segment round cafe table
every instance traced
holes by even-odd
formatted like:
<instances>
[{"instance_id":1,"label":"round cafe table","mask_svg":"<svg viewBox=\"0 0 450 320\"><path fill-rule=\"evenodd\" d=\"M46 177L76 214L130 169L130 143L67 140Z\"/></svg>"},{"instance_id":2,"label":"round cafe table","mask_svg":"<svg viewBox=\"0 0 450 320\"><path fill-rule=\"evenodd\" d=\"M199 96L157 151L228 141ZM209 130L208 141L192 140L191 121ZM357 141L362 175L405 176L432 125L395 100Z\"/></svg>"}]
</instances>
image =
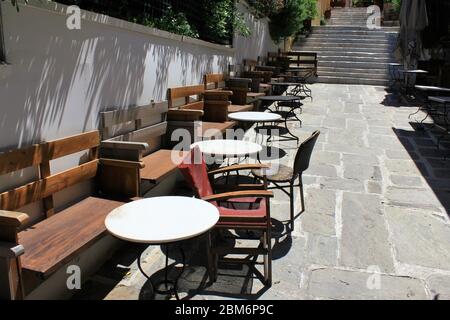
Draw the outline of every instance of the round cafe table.
<instances>
[{"instance_id":1,"label":"round cafe table","mask_svg":"<svg viewBox=\"0 0 450 320\"><path fill-rule=\"evenodd\" d=\"M229 114L229 118L236 121L257 123L272 122L278 121L282 119L281 115L273 113L267 112L237 112L235 113Z\"/></svg>"},{"instance_id":2,"label":"round cafe table","mask_svg":"<svg viewBox=\"0 0 450 320\"><path fill-rule=\"evenodd\" d=\"M262 146L256 143L241 140L221 139L217 139L215 140L208 140L197 142L191 145L191 150L198 146L202 153L207 155L214 156L229 158L239 158L257 154L262 151Z\"/></svg>"},{"instance_id":3,"label":"round cafe table","mask_svg":"<svg viewBox=\"0 0 450 320\"><path fill-rule=\"evenodd\" d=\"M269 123L276 122L282 120L282 116L279 114L271 112L236 112L238 113L233 113L228 116L231 119L236 121L245 122L249 122L253 124L256 123L257 125L260 123L264 124L265 123ZM255 141L255 143L258 139L258 130L256 130ZM267 139L270 139L270 135L269 138Z\"/></svg>"},{"instance_id":4,"label":"round cafe table","mask_svg":"<svg viewBox=\"0 0 450 320\"><path fill-rule=\"evenodd\" d=\"M287 131L288 137L283 137L289 140L296 140L299 144L299 138L296 136L289 130L287 122L289 121L296 120L302 125L302 121L298 117L294 111L299 108L301 97L292 95L288 95L286 96L266 96L258 97L258 100L265 102L268 104L275 104L275 110L270 110L268 107L268 110L274 113L280 114L284 120L285 126L285 130ZM280 102L283 103L294 103L298 101L299 105L293 104L288 111L281 110Z\"/></svg>"},{"instance_id":5,"label":"round cafe table","mask_svg":"<svg viewBox=\"0 0 450 320\"><path fill-rule=\"evenodd\" d=\"M183 269L176 279L172 281L168 279L169 244L175 243L185 240L197 237L207 232L215 226L219 219L219 211L215 206L208 202L193 198L185 197L170 196L168 197L161 197L149 198L128 203L117 208L107 215L105 222L106 229L114 236L118 238L129 242L153 245L163 245L165 248L166 259L165 266L165 279L154 287L149 277L142 268L141 261L141 256L138 257L138 268L149 281L156 293L174 295L178 300L177 285L178 281L185 268L185 253L180 245L180 250L182 257ZM159 291L157 287L165 284L166 291Z\"/></svg>"}]
</instances>

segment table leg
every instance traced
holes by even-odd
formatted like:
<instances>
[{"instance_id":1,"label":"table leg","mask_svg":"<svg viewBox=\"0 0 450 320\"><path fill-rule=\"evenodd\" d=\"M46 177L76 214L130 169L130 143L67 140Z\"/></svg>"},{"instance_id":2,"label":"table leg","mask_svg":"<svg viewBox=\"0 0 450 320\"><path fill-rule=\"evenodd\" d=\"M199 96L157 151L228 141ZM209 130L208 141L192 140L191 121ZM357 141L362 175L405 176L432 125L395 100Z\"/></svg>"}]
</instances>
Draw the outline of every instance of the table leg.
<instances>
[{"instance_id":1,"label":"table leg","mask_svg":"<svg viewBox=\"0 0 450 320\"><path fill-rule=\"evenodd\" d=\"M163 294L173 296L178 300L180 300L177 290L178 288L178 282L182 274L184 273L186 265L186 260L184 251L181 244L179 246L179 250L181 254L182 258L182 264L183 266L181 271L173 281L168 278L169 270L169 245L165 244L167 245L163 245L165 252L166 257L164 275L164 280L161 281L154 285L151 280L147 273L143 270L141 262L141 255L139 255L138 260L138 267L140 271L148 280L152 288L153 292L160 294ZM164 285L166 290L159 290L158 287Z\"/></svg>"}]
</instances>

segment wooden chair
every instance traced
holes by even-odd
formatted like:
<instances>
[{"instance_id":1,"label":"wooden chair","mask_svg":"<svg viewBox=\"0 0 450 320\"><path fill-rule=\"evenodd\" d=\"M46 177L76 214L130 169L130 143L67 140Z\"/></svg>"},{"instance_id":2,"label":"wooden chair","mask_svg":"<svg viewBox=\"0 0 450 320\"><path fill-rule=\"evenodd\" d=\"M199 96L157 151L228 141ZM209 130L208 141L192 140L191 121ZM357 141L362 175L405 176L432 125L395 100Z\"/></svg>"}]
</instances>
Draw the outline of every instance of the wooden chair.
<instances>
[{"instance_id":1,"label":"wooden chair","mask_svg":"<svg viewBox=\"0 0 450 320\"><path fill-rule=\"evenodd\" d=\"M205 91L204 85L195 85L193 86L188 86L168 89L169 103L168 119L169 123L168 133L170 137L172 132L180 128L186 129L191 136L193 142L199 139L209 139L224 135L227 129L233 129L237 122L232 121L228 121L228 109L231 103L228 101L221 100L217 101L211 100L206 101L203 99Z\"/></svg>"},{"instance_id":2,"label":"wooden chair","mask_svg":"<svg viewBox=\"0 0 450 320\"><path fill-rule=\"evenodd\" d=\"M197 147L190 153L179 167L185 178L195 192L197 197L206 201L210 202L218 208L220 213L220 218L215 229L250 230L262 233L260 240L260 245L256 248L233 248L213 246L208 248L210 280L213 282L217 280L217 267L218 257L230 254L237 255L248 255L256 258L260 255L264 255L264 275L254 268L254 272L262 281L266 286L270 287L272 283L272 260L271 237L270 198L273 197L273 193L266 190L245 190L216 194L214 192L210 181L215 175L258 168L259 169L267 167L261 164L237 165L219 169L208 173L206 164L200 151ZM231 262L242 262L247 263L252 267L249 259L245 260L239 259L222 259ZM236 207L242 207L242 209L236 209Z\"/></svg>"},{"instance_id":3,"label":"wooden chair","mask_svg":"<svg viewBox=\"0 0 450 320\"><path fill-rule=\"evenodd\" d=\"M98 130L66 138L34 145L6 152L0 154L0 175L24 172L34 172L29 183L17 186L0 194L0 299L24 299L27 295L55 273L59 269L64 266L107 234L103 220L109 212L127 202L130 199L116 200L108 198L97 192L94 181L101 168L98 164L103 161L97 157L100 137ZM88 196L71 205L60 209L62 204L57 204L55 199L58 193L76 185L82 185L86 191L92 189L93 196ZM70 155L81 157L79 165L57 173L53 172L52 165L53 161ZM26 205L41 205L43 221L32 224L28 214L20 212ZM84 150L88 151L83 155L78 155Z\"/></svg>"},{"instance_id":4,"label":"wooden chair","mask_svg":"<svg viewBox=\"0 0 450 320\"><path fill-rule=\"evenodd\" d=\"M102 171L100 177L105 192L129 197L142 196L169 176L177 172L177 164L172 158L174 151L162 148L165 144L166 134L168 125L167 121L168 101L122 110L115 110L100 113L103 140L101 144L101 155L104 159ZM179 152L178 157L183 158L183 153Z\"/></svg>"},{"instance_id":5,"label":"wooden chair","mask_svg":"<svg viewBox=\"0 0 450 320\"><path fill-rule=\"evenodd\" d=\"M233 100L232 95L233 97L233 91L227 91L226 84L226 78L225 74L206 74L204 78L205 90L205 101L209 98L213 100L221 99L216 96L217 91L224 92L230 92L231 94L226 96L227 101L229 100ZM251 111L255 108L253 104L231 104L228 108L228 113Z\"/></svg>"},{"instance_id":6,"label":"wooden chair","mask_svg":"<svg viewBox=\"0 0 450 320\"><path fill-rule=\"evenodd\" d=\"M273 184L276 188L282 190L290 199L290 218L291 230L294 230L294 221L295 217L294 208L294 187L299 186L301 197L302 212L305 212L304 193L302 175L309 167L311 156L315 145L320 134L320 131L315 131L312 135L299 146L294 162L294 166L290 167L282 165L278 165L278 167L273 169L262 169L264 170L256 169L251 171L256 178L265 180L269 183ZM295 180L299 179L299 184L295 186ZM284 190L289 187L289 191Z\"/></svg>"}]
</instances>

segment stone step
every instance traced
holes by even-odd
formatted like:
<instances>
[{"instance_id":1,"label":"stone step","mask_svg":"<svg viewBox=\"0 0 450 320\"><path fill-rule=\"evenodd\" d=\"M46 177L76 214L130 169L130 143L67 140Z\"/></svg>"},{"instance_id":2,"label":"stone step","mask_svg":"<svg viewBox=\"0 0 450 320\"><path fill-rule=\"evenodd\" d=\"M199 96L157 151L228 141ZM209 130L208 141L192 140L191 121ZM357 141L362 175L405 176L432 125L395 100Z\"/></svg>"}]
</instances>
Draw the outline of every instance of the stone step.
<instances>
[{"instance_id":1,"label":"stone step","mask_svg":"<svg viewBox=\"0 0 450 320\"><path fill-rule=\"evenodd\" d=\"M333 57L354 58L368 59L381 58L389 58L389 60L391 60L395 58L395 56L393 52L381 52L383 53L377 52L357 52L340 50L338 51L318 51L318 56L319 58L326 57Z\"/></svg>"},{"instance_id":2,"label":"stone step","mask_svg":"<svg viewBox=\"0 0 450 320\"><path fill-rule=\"evenodd\" d=\"M314 32L318 30L323 30L334 31L338 30L339 32L346 31L360 31L381 32L399 32L399 27L381 27L380 29L368 30L366 26L345 26L339 27L326 25L324 26L316 26L312 29Z\"/></svg>"},{"instance_id":3,"label":"stone step","mask_svg":"<svg viewBox=\"0 0 450 320\"><path fill-rule=\"evenodd\" d=\"M375 62L376 63L388 63L393 61L393 58L389 57L377 56L347 56L341 55L337 56L333 56L329 55L331 56L319 56L318 60L321 62L330 61L348 62L369 63Z\"/></svg>"},{"instance_id":4,"label":"stone step","mask_svg":"<svg viewBox=\"0 0 450 320\"><path fill-rule=\"evenodd\" d=\"M333 77L352 78L366 79L379 80L390 80L390 79L389 75L383 74L372 73L356 72L352 69L349 69L343 72L338 72L318 71L319 76L322 77Z\"/></svg>"},{"instance_id":5,"label":"stone step","mask_svg":"<svg viewBox=\"0 0 450 320\"><path fill-rule=\"evenodd\" d=\"M329 67L336 68L359 69L369 69L368 73L369 71L370 73L370 69L381 69L385 70L389 68L388 63L382 62L370 61L372 62L365 62L343 61L335 61L331 60L327 61L319 60L318 63L318 67Z\"/></svg>"},{"instance_id":6,"label":"stone step","mask_svg":"<svg viewBox=\"0 0 450 320\"><path fill-rule=\"evenodd\" d=\"M397 31L387 31L380 29L371 29L365 28L359 29L348 29L343 26L335 26L335 28L329 25L328 29L322 29L312 30L312 35L343 35L350 36L348 35L359 36L370 36L387 37L398 36L399 32Z\"/></svg>"},{"instance_id":7,"label":"stone step","mask_svg":"<svg viewBox=\"0 0 450 320\"><path fill-rule=\"evenodd\" d=\"M378 39L383 40L387 40L395 38L399 35L397 34L387 33L367 32L363 32L359 31L353 32L342 31L340 32L314 32L307 37L312 38L333 38L340 39L344 38L349 39L360 39L364 40L365 39L376 40Z\"/></svg>"},{"instance_id":8,"label":"stone step","mask_svg":"<svg viewBox=\"0 0 450 320\"><path fill-rule=\"evenodd\" d=\"M336 7L338 8L334 8L330 11L333 13L337 13L336 12L340 13L351 12L367 12L367 8L365 7L346 7L344 8L340 7Z\"/></svg>"},{"instance_id":9,"label":"stone step","mask_svg":"<svg viewBox=\"0 0 450 320\"><path fill-rule=\"evenodd\" d=\"M326 48L330 47L347 49L350 48L365 48L369 49L374 48L396 48L396 42L394 41L373 42L371 41L349 41L343 42L327 41L327 39L315 39L305 38L307 39L302 39L294 43L294 47L304 47L302 46L321 47Z\"/></svg>"},{"instance_id":10,"label":"stone step","mask_svg":"<svg viewBox=\"0 0 450 320\"><path fill-rule=\"evenodd\" d=\"M300 44L293 47L293 50L298 51L311 51L320 53L335 52L345 52L350 50L355 53L358 52L365 53L363 52L368 52L380 54L393 54L394 50L390 47L382 47L376 46L363 48L359 47L349 46L345 47L345 46L339 47L341 46L328 46L308 45Z\"/></svg>"},{"instance_id":11,"label":"stone step","mask_svg":"<svg viewBox=\"0 0 450 320\"><path fill-rule=\"evenodd\" d=\"M370 44L382 46L395 46L394 41L375 39L377 40L365 39L360 39L356 38L352 39L344 38L339 39L337 38L317 38L311 35L303 44L313 44L313 43L331 46L339 46L342 44L350 44L356 46Z\"/></svg>"},{"instance_id":12,"label":"stone step","mask_svg":"<svg viewBox=\"0 0 450 320\"><path fill-rule=\"evenodd\" d=\"M338 25L341 24L345 24L349 23L350 25L355 24L355 25L358 24L358 25L362 24L362 25L366 24L369 18L353 19L355 18L331 18L329 21L330 24Z\"/></svg>"},{"instance_id":13,"label":"stone step","mask_svg":"<svg viewBox=\"0 0 450 320\"><path fill-rule=\"evenodd\" d=\"M341 20L345 19L354 20L368 20L366 19L370 17L370 15L364 14L347 14L343 15L331 15L331 16L329 20Z\"/></svg>"},{"instance_id":14,"label":"stone step","mask_svg":"<svg viewBox=\"0 0 450 320\"><path fill-rule=\"evenodd\" d=\"M366 74L374 74L381 75L390 76L390 74L389 69L382 68L380 69L373 69L367 70L369 69L355 68L349 68L329 67L324 67L320 66L319 68L318 66L318 71L321 75L323 73L321 72L326 72L343 73L348 72Z\"/></svg>"},{"instance_id":15,"label":"stone step","mask_svg":"<svg viewBox=\"0 0 450 320\"><path fill-rule=\"evenodd\" d=\"M367 79L363 78L346 78L342 77L324 76L319 76L315 82L322 83L345 84L350 84L369 85L384 86L388 86L390 81L386 80Z\"/></svg>"},{"instance_id":16,"label":"stone step","mask_svg":"<svg viewBox=\"0 0 450 320\"><path fill-rule=\"evenodd\" d=\"M344 38L349 39L365 39L376 40L378 39L383 40L387 40L395 38L399 35L398 34L370 32L371 31L362 32L364 31L358 31L352 32L342 31L340 32L315 32L308 36L310 37L317 38L333 38L340 39Z\"/></svg>"}]
</instances>

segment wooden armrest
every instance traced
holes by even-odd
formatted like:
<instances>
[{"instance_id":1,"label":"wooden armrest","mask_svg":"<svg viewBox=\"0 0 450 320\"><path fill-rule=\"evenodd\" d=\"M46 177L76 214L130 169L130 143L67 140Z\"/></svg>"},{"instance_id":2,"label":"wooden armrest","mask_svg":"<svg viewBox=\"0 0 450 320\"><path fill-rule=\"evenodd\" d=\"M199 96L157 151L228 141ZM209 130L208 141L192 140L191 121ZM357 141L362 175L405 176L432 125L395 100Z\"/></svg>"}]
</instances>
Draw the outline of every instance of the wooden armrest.
<instances>
[{"instance_id":1,"label":"wooden armrest","mask_svg":"<svg viewBox=\"0 0 450 320\"><path fill-rule=\"evenodd\" d=\"M216 194L209 196L203 197L202 200L207 201L222 201L230 199L241 198L251 197L266 198L270 198L274 196L272 191L258 190L245 190L243 191L237 191L218 194Z\"/></svg>"},{"instance_id":2,"label":"wooden armrest","mask_svg":"<svg viewBox=\"0 0 450 320\"><path fill-rule=\"evenodd\" d=\"M225 173L233 171L247 170L260 169L269 169L270 167L269 165L265 164L237 164L239 165L234 165L221 168L208 172L209 175L213 175Z\"/></svg>"},{"instance_id":3,"label":"wooden armrest","mask_svg":"<svg viewBox=\"0 0 450 320\"><path fill-rule=\"evenodd\" d=\"M121 141L117 141L107 140L101 142L101 148L113 149L130 150L145 150L149 148L149 145L146 143L135 142Z\"/></svg>"},{"instance_id":4,"label":"wooden armrest","mask_svg":"<svg viewBox=\"0 0 450 320\"><path fill-rule=\"evenodd\" d=\"M233 92L228 90L209 90L211 91L206 91L204 94L205 98L207 96L226 95L229 96L233 94Z\"/></svg>"},{"instance_id":5,"label":"wooden armrest","mask_svg":"<svg viewBox=\"0 0 450 320\"><path fill-rule=\"evenodd\" d=\"M241 92L246 92L244 93L250 92L250 89L246 87L229 87L228 89L232 91L234 92L232 93Z\"/></svg>"},{"instance_id":6,"label":"wooden armrest","mask_svg":"<svg viewBox=\"0 0 450 320\"><path fill-rule=\"evenodd\" d=\"M169 110L168 113L170 115L198 115L202 116L204 114L203 110L191 109L172 109L174 110Z\"/></svg>"},{"instance_id":7,"label":"wooden armrest","mask_svg":"<svg viewBox=\"0 0 450 320\"><path fill-rule=\"evenodd\" d=\"M204 111L202 110L190 109L174 109L168 111L167 116L169 121L196 121L200 120L203 116L204 115Z\"/></svg>"},{"instance_id":8,"label":"wooden armrest","mask_svg":"<svg viewBox=\"0 0 450 320\"><path fill-rule=\"evenodd\" d=\"M101 165L111 166L115 167L130 168L142 169L146 167L145 166L144 162L127 161L123 160L110 159L100 158L99 160Z\"/></svg>"},{"instance_id":9,"label":"wooden armrest","mask_svg":"<svg viewBox=\"0 0 450 320\"><path fill-rule=\"evenodd\" d=\"M240 184L229 186L230 185L215 184L214 186L214 190L219 191L223 190L223 192L239 191L244 190L265 190L268 188L263 184L259 183L255 183L253 184L250 183L246 184Z\"/></svg>"},{"instance_id":10,"label":"wooden armrest","mask_svg":"<svg viewBox=\"0 0 450 320\"><path fill-rule=\"evenodd\" d=\"M24 246L13 243L7 242L0 242L0 257L14 259L24 254Z\"/></svg>"},{"instance_id":11,"label":"wooden armrest","mask_svg":"<svg viewBox=\"0 0 450 320\"><path fill-rule=\"evenodd\" d=\"M0 225L2 226L13 227L18 228L22 226L28 221L29 217L27 214L18 212L6 211L0 210Z\"/></svg>"}]
</instances>

